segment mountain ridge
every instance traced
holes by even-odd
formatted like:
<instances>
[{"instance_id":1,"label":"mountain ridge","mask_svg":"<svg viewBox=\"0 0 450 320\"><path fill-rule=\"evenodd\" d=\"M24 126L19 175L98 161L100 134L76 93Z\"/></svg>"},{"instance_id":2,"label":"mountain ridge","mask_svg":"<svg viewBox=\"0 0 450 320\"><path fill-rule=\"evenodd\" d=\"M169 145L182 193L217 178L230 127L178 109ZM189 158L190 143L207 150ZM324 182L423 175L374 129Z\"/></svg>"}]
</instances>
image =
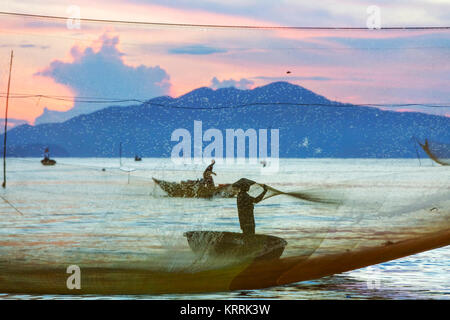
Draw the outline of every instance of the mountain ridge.
<instances>
[{"instance_id":1,"label":"mountain ridge","mask_svg":"<svg viewBox=\"0 0 450 320\"><path fill-rule=\"evenodd\" d=\"M119 106L110 106L100 110L74 117L61 123L50 123L33 126L27 125L18 126L8 131L8 156L30 156L30 152L24 153L16 150L26 150L27 145L55 146L59 151L51 154L55 156L90 157L116 157L118 153L118 144L122 141L124 156L133 156L137 153L144 157L169 157L173 146L178 142L171 141L172 131L183 127L192 133L194 120L202 121L203 132L209 128L216 128L223 132L227 129L280 129L280 157L310 157L367 158L416 157L417 155L411 141L412 137L450 140L450 118L418 113L386 111L371 107L364 107L332 101L305 88L285 82L275 82L264 86L248 90L229 88L212 89L206 87L198 88L176 98L165 96L153 98L142 104L136 104L125 107Z\"/></svg>"}]
</instances>

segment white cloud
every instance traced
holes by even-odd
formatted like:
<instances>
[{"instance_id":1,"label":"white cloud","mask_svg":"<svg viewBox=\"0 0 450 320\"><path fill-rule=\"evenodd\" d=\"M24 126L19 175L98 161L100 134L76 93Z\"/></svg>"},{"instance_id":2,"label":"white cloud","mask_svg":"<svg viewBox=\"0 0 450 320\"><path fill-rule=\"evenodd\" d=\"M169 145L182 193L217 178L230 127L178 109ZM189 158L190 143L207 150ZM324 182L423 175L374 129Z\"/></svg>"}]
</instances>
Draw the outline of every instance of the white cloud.
<instances>
[{"instance_id":1,"label":"white cloud","mask_svg":"<svg viewBox=\"0 0 450 320\"><path fill-rule=\"evenodd\" d=\"M101 97L125 99L138 99L143 100L163 95L168 94L171 85L169 75L160 66L149 67L142 65L136 67L125 64L122 58L123 54L117 47L119 41L118 37L112 37L104 35L100 38L101 46L97 53L91 46L81 51L77 46L71 49L72 62L65 62L58 60L53 61L48 68L35 75L50 77L56 82L70 87L77 97ZM75 102L74 107L66 112L61 112L45 110L43 114L36 119L36 124L47 122L59 122L84 113L89 113L107 106L103 104L94 104Z\"/></svg>"},{"instance_id":2,"label":"white cloud","mask_svg":"<svg viewBox=\"0 0 450 320\"><path fill-rule=\"evenodd\" d=\"M249 89L253 86L254 82L250 80L243 78L238 81L233 79L224 80L220 81L215 76L211 81L210 87L214 89L224 88L229 87L234 87L240 89Z\"/></svg>"}]
</instances>

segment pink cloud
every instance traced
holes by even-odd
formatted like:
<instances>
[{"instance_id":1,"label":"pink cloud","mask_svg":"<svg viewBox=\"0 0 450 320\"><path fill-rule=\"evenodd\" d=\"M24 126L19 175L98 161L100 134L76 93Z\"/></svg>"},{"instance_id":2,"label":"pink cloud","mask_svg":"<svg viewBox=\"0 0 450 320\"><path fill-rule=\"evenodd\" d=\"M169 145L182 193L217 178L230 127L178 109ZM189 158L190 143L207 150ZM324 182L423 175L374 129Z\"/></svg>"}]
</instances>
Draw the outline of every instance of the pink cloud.
<instances>
[{"instance_id":1,"label":"pink cloud","mask_svg":"<svg viewBox=\"0 0 450 320\"><path fill-rule=\"evenodd\" d=\"M23 23L23 19L1 17L0 24L1 29L0 40L4 44L12 40L18 43L38 41L51 48L36 55L28 49L18 51L15 66L14 92L34 92L57 95L62 94L72 96L76 93L68 87L57 83L50 78L32 77L32 73L42 69L56 59L66 63L72 63L80 59L88 47L96 54L102 46L102 40L94 40L107 29L120 36L120 43L114 45L123 54L119 59L122 63L135 68L141 65L160 65L170 76L172 85L168 94L176 96L201 86L208 85L213 77L220 79L253 79L256 86L267 83L253 78L286 76L286 70L292 71L292 82L308 88L333 100L355 103L385 103L424 102L439 90L444 93L448 80L444 75L450 71L448 62L438 54L430 56L418 51L401 52L397 51L381 52L378 57L375 52L346 50L352 46L326 38L367 38L374 39L401 38L432 33L429 31L386 31L364 30L359 31L303 30L215 30L207 29L142 27L88 23L82 22L80 30L67 30L65 21L38 24ZM162 5L125 3L115 0L108 2L108 6L100 6L86 0L82 0L77 2L81 9L82 17L102 19L217 24L260 25L281 26L271 21L252 18L244 15L215 13L199 9L189 9L169 8ZM71 103L26 100L28 101L14 101L13 116L30 120L39 115L44 107L62 111L72 107ZM179 55L169 55L167 48L193 44L224 48L225 53L205 56ZM45 7L49 15L65 14L66 4L61 1ZM331 78L327 81L307 80L308 77ZM39 5L31 5L29 11L39 12ZM309 45L323 48L317 50L301 49ZM1 55L7 56L7 49L0 50ZM412 110L396 110L402 112L411 112ZM299 46L291 50L291 46Z\"/></svg>"},{"instance_id":2,"label":"pink cloud","mask_svg":"<svg viewBox=\"0 0 450 320\"><path fill-rule=\"evenodd\" d=\"M405 108L398 108L400 109L396 109L393 111L400 112L417 112L417 110Z\"/></svg>"}]
</instances>

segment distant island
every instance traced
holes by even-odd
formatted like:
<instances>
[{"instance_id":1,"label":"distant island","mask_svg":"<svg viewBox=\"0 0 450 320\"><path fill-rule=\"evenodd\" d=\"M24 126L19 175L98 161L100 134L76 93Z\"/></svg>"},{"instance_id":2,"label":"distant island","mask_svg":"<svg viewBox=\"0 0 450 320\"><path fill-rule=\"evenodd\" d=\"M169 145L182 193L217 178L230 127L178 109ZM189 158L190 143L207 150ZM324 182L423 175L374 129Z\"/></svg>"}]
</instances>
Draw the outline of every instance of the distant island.
<instances>
[{"instance_id":1,"label":"distant island","mask_svg":"<svg viewBox=\"0 0 450 320\"><path fill-rule=\"evenodd\" d=\"M202 121L204 128L215 128L224 132L228 129L279 129L279 156L283 158L411 158L417 155L412 138L450 141L450 118L420 113L384 111L373 107L363 107L331 101L300 86L284 82L275 82L249 90L240 90L232 87L214 90L206 87L196 89L178 98L165 96L152 99L143 104L124 107L113 106L88 114L77 116L62 123L41 124L34 126L26 124L18 126L8 131L8 142L7 155L11 157L41 157L45 148L50 147L52 157L117 157L119 153L119 143L122 142L123 157L134 157L137 152L143 157L169 157L176 142L171 141L171 135L174 130L181 128L192 130L194 121Z\"/></svg>"}]
</instances>

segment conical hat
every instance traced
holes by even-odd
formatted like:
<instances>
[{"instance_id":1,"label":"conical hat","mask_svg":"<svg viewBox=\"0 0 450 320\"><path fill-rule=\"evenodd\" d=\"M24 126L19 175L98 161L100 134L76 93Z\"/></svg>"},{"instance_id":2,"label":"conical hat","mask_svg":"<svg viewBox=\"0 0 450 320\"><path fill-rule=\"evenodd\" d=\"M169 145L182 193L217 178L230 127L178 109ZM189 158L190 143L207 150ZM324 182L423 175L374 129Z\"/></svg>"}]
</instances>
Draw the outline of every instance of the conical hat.
<instances>
[{"instance_id":1,"label":"conical hat","mask_svg":"<svg viewBox=\"0 0 450 320\"><path fill-rule=\"evenodd\" d=\"M241 179L234 183L233 183L232 187L239 188L246 186L250 187L252 185L256 183L256 182L253 181L246 178L241 178Z\"/></svg>"}]
</instances>

